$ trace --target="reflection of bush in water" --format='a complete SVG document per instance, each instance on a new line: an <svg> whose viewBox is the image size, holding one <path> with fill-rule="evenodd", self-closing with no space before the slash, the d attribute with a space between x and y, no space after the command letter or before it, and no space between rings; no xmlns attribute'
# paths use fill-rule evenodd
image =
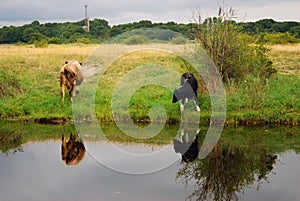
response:
<svg viewBox="0 0 300 201"><path fill-rule="evenodd" d="M0 151L5 154L14 153L18 151L22 151L21 145L22 143L23 134L15 132L16 131L1 131L0 134Z"/></svg>
<svg viewBox="0 0 300 201"><path fill-rule="evenodd" d="M244 187L248 186L256 181L258 182L266 178L267 174L273 169L273 165L276 161L276 156L268 155L265 150L261 152L257 151L253 152L234 147L217 145L209 155L205 159L201 160L198 159L192 163L187 164L183 162L177 174L176 180L179 180L187 185L189 181L194 180L196 184L195 191L186 199L191 201L193 197L197 200L206 200L209 198L213 198L213 200L238 200L237 193L242 191Z"/></svg>

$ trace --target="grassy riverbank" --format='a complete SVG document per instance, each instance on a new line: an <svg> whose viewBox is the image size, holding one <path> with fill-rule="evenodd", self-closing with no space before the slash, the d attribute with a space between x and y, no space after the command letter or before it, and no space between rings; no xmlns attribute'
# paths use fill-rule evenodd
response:
<svg viewBox="0 0 300 201"><path fill-rule="evenodd" d="M87 56L98 47L94 45L51 45L46 48L35 48L31 46L18 46L9 45L0 47L1 56L0 65L0 118L5 119L33 120L41 118L60 118L73 119L71 104L66 101L65 107L61 107L60 100L59 77L59 70L66 60L75 59L84 63ZM261 81L255 77L251 77L239 84L230 84L226 85L227 101L227 124L248 124L252 125L263 124L299 124L300 102L300 73L300 44L291 46L273 46L270 55L278 72L269 79L266 85L262 85ZM131 69L137 66L145 64L148 60L163 66L168 66L181 73L187 70L181 59L171 54L138 54L133 57L126 56L113 63L104 75L97 89L95 101L97 118L102 121L112 121L111 104L111 98L113 90L118 81ZM179 104L171 104L172 93L164 88L152 86L142 88L133 94L129 104L130 114L135 121L147 121L150 108L156 105L162 105L167 111L167 120L171 122L180 121ZM209 123L210 113L210 102L208 94L204 92L199 95L199 99L201 110L201 123Z"/></svg>

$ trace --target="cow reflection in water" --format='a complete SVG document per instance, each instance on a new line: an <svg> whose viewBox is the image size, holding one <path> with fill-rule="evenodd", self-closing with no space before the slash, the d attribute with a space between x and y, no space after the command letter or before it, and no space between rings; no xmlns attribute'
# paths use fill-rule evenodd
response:
<svg viewBox="0 0 300 201"><path fill-rule="evenodd" d="M61 152L62 160L68 165L76 165L81 162L85 155L85 148L83 143L81 139L76 139L75 134L72 134L71 132L69 140L66 139L64 133L62 136L62 141Z"/></svg>
<svg viewBox="0 0 300 201"><path fill-rule="evenodd" d="M182 156L182 160L187 163L189 162L193 162L198 156L199 152L198 145L198 136L200 129L187 129L186 125L185 127L180 130L175 139L173 139L173 141L174 149L176 153L180 153ZM190 127L193 128L193 126Z"/></svg>

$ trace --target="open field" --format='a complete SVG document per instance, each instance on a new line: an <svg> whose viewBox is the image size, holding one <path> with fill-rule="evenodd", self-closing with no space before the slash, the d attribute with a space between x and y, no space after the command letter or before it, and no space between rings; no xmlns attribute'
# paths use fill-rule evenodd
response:
<svg viewBox="0 0 300 201"><path fill-rule="evenodd" d="M281 73L286 74L295 74L299 76L300 76L300 44L297 44L293 45L275 45L271 46L270 57L272 58L274 67Z"/></svg>
<svg viewBox="0 0 300 201"><path fill-rule="evenodd" d="M91 52L98 47L94 45L51 45L46 48L35 48L31 46L1 45L0 50L1 57L0 64L0 118L9 119L34 120L41 118L62 117L68 119L73 119L71 106L68 102L67 94L65 108L61 107L59 83L59 70L66 60L75 59L83 63ZM271 46L270 56L278 73L272 76L265 87L260 82L254 79L245 81L244 83L226 86L227 96L227 124L296 124L300 122L300 105L299 101L300 95L300 81L299 77L300 63L300 45L291 45ZM143 65L149 61L165 66L169 66L180 73L188 70L184 63L175 55L169 54L159 54L155 52L151 54L140 53L133 56L129 54L121 58L112 64L105 74L97 89L96 98L95 98L97 118L102 121L113 121L110 107L112 92L117 82L131 69L135 66ZM171 103L172 94L165 89L153 86L149 86L134 93L130 102L130 116L137 121L149 121L149 109L156 105L162 105L167 111L169 123L180 121L179 105ZM208 123L210 116L210 101L208 93L200 93L199 98L201 110L201 122ZM179 45L155 44L156 47L170 48L179 50L184 47ZM117 52L109 51L110 47L115 45L105 45L107 57Z"/></svg>

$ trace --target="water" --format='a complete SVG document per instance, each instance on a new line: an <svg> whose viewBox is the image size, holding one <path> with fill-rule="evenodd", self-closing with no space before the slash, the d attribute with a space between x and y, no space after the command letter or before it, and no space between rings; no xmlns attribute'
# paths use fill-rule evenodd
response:
<svg viewBox="0 0 300 201"><path fill-rule="evenodd" d="M188 162L184 162L182 155L174 150L173 140L176 136L177 125L167 127L162 134L167 141L163 141L159 138L147 143L137 142L121 138L110 142L99 139L87 139L83 141L85 152L82 158L77 160L77 164L69 165L62 158L62 131L69 140L69 132L74 130L74 125L61 126L0 122L0 200L34 200L49 200L53 201L74 200L106 200L110 201L119 200L125 201L140 200L250 200L261 200L268 201L280 200L291 201L300 200L300 176L297 172L300 168L300 136L298 127L262 128L249 129L251 128L225 128L217 146L213 150L205 159L192 159ZM135 158L128 160L115 156L113 152L106 151L106 146L113 146L125 153L146 158L161 152L160 157L144 159L143 165L137 163ZM151 173L134 175L125 172L151 166L162 168ZM106 125L103 130L110 136L116 136L117 129L111 125ZM202 127L197 140L199 148L206 130Z"/></svg>

